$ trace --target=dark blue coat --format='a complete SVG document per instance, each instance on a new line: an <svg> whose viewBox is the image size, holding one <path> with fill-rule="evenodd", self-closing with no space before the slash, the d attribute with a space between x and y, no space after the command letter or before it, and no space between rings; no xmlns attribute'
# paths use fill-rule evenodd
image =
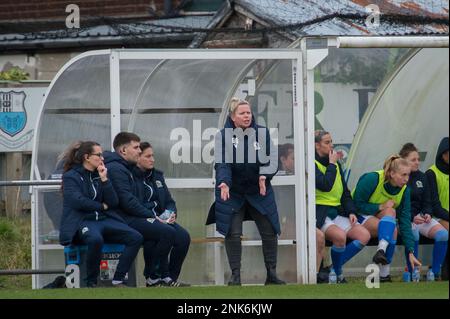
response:
<svg viewBox="0 0 450 319"><path fill-rule="evenodd" d="M167 209L176 212L176 204L171 195L166 184L162 171L155 169L143 171L136 166L133 170L133 175L134 175L138 190L138 196L145 207L153 211L158 215L162 214Z"/></svg>
<svg viewBox="0 0 450 319"><path fill-rule="evenodd" d="M87 170L81 165L78 165L63 174L63 212L61 220L60 233L60 243L63 245L70 245L83 220L110 217L122 222L125 221L113 210L118 207L119 201L116 193L110 180L103 183L100 178L97 171L91 172ZM108 210L104 211L102 203L108 204Z"/></svg>
<svg viewBox="0 0 450 319"><path fill-rule="evenodd" d="M270 182L272 178L276 173L276 169L273 172L266 174L261 173L260 169L270 163L263 164L260 160L261 152L273 155L275 148L271 143L269 132L267 128L258 125L252 120L251 126L256 132L256 142L263 140L258 134L258 129L262 129L266 133L264 146L259 144L260 150L247 138L237 142L244 144L245 154L243 163L237 163L236 158L236 147L232 147L233 151L233 158L232 163L226 163L225 158L225 151L227 143L231 143L231 137L226 134L225 129L229 128L234 129L234 122L228 117L225 127L220 131L216 137L216 141L222 139L222 158L221 162L216 162L215 166L216 174L215 202L211 208L208 217L207 224L216 223L216 228L218 232L225 236L228 234L233 214L239 211L246 201L259 212L268 218L277 234L281 233L278 213L273 190ZM230 189L230 197L227 201L223 201L220 196L221 191L218 187L222 182L226 183ZM262 197L259 193L259 177L262 175L266 176L266 195ZM247 151L250 146L256 150L256 163L250 163L247 155ZM271 157L270 161L274 161L276 168L278 160L275 153L275 158ZM216 145L215 152L220 152ZM251 219L246 215L246 220Z"/></svg>
<svg viewBox="0 0 450 319"><path fill-rule="evenodd" d="M154 213L143 205L139 197L139 190L138 185L132 172L135 166L130 164L115 152L104 152L105 164L108 170L108 174L119 198L119 207L118 212L128 224L137 218L151 218L155 217Z"/></svg>
<svg viewBox="0 0 450 319"><path fill-rule="evenodd" d="M418 170L410 173L408 184L411 193L410 197L411 205L411 221L413 221L414 217L420 213L432 215L432 209L430 197L430 189L426 175L422 171Z"/></svg>
<svg viewBox="0 0 450 319"><path fill-rule="evenodd" d="M427 178L428 184L430 188L430 198L432 206L433 214L436 218L442 219L449 222L449 213L446 209L442 207L439 197L436 176L434 172L430 168L425 173ZM442 157L443 153L449 150L449 137L444 137L441 141L438 148L436 155L435 164L440 171L445 174L449 175L449 165L444 162Z"/></svg>

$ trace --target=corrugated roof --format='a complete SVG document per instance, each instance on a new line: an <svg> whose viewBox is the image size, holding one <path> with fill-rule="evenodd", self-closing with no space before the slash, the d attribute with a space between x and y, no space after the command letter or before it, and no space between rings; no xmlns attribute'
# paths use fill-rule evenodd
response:
<svg viewBox="0 0 450 319"><path fill-rule="evenodd" d="M241 12L247 12L259 22L268 27L283 27L283 31L294 39L304 36L347 35L424 35L431 34L448 35L449 1L443 0L327 0L234 0L235 8ZM105 24L76 30L65 29L37 32L0 34L0 50L9 50L33 48L93 45L108 45L146 42L165 43L191 40L201 32L206 32L216 26L215 20L227 17L227 11L219 10L216 15L188 16L157 20L146 20ZM381 13L380 25L370 28L364 23L367 15L366 6L374 3L379 6ZM401 15L400 19L395 19L391 15ZM430 19L441 19L436 22ZM224 8L230 10L228 6Z"/></svg>
<svg viewBox="0 0 450 319"><path fill-rule="evenodd" d="M449 0L417 0L413 1L391 0L330 0L326 1L320 0L235 0L236 5L249 12L270 26L278 27L287 26L293 26L283 30L296 36L309 35L398 35L421 34L448 34ZM349 15L367 16L366 6L373 4L378 5L381 15L380 26L369 28L365 23L365 18L348 18ZM405 19L395 22L395 19L382 19L392 15L402 15ZM430 24L429 19L446 19L447 23ZM319 22L308 22L329 16L327 20ZM410 18L418 21L405 21ZM428 19L421 23L420 19Z"/></svg>
<svg viewBox="0 0 450 319"><path fill-rule="evenodd" d="M0 49L12 49L21 47L44 46L51 47L64 46L70 43L87 44L94 41L98 44L99 41L112 41L116 42L121 41L136 41L140 39L150 40L172 39L178 38L183 39L194 37L194 32L186 32L191 28L206 28L213 18L213 14L204 16L188 16L168 19L137 21L129 23L107 24L79 29L67 29L18 34L19 33L0 34Z"/></svg>

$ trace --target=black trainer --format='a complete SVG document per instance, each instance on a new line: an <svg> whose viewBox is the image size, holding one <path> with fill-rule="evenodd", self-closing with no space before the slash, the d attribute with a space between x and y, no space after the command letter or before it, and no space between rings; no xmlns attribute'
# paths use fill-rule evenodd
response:
<svg viewBox="0 0 450 319"><path fill-rule="evenodd" d="M87 283L86 287L89 288L97 288L97 284L95 283Z"/></svg>
<svg viewBox="0 0 450 319"><path fill-rule="evenodd" d="M161 282L162 286L171 287L190 287L190 284L189 284L174 280L170 280L169 282L165 282L163 279Z"/></svg>
<svg viewBox="0 0 450 319"><path fill-rule="evenodd" d="M379 249L373 257L373 259L372 259L375 264L387 265L388 264L388 260L387 259L384 251L380 249Z"/></svg>
<svg viewBox="0 0 450 319"><path fill-rule="evenodd" d="M148 282L150 281L146 280L146 287L160 287L162 284L162 280L160 279L156 280L158 281L151 283L153 282Z"/></svg>
<svg viewBox="0 0 450 319"><path fill-rule="evenodd" d="M319 273L324 273L329 274L331 270L332 266L333 265L328 265L330 266L321 266L319 269Z"/></svg>
<svg viewBox="0 0 450 319"><path fill-rule="evenodd" d="M327 283L329 282L329 278L328 274L323 272L319 272L318 274L317 272L317 284Z"/></svg>
<svg viewBox="0 0 450 319"><path fill-rule="evenodd" d="M380 283L392 282L392 279L390 275L386 275L388 276L380 276Z"/></svg>
<svg viewBox="0 0 450 319"><path fill-rule="evenodd" d="M342 274L338 276L337 279L337 283L340 284L344 284L348 283L344 276L342 275L344 274Z"/></svg>

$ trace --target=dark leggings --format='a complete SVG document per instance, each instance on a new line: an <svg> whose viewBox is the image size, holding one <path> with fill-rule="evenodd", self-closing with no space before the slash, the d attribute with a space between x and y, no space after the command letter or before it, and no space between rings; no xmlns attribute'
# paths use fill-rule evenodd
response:
<svg viewBox="0 0 450 319"><path fill-rule="evenodd" d="M241 241L243 222L246 213L248 213L255 222L262 239L262 248L264 257L264 261L267 269L275 269L277 262L277 249L278 241L277 236L268 218L260 213L247 202L246 202L240 210L232 216L230 228L228 234L225 238L225 245L230 267L232 271L239 271L241 267L242 246Z"/></svg>
<svg viewBox="0 0 450 319"><path fill-rule="evenodd" d="M159 262L159 270L161 274L161 277L165 277L169 276L168 256L175 240L176 230L169 225L162 223L155 219L138 218L133 221L128 225L138 231L143 236L144 242L144 262L145 260L144 277L149 278L155 273Z"/></svg>
<svg viewBox="0 0 450 319"><path fill-rule="evenodd" d="M100 221L83 221L77 234L77 242L85 244L88 246L86 261L87 269L87 276L86 280L87 284L96 284L100 269L99 268L101 257L101 252L104 242L121 244L125 244L125 249L119 258L119 262L113 279L120 281L124 280L126 274L129 270L141 246L143 238L137 231L122 223L113 219L108 218Z"/></svg>

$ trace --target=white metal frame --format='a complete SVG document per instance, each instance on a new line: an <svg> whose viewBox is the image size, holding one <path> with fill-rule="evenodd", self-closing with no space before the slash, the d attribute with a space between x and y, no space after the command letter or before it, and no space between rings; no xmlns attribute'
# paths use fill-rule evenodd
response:
<svg viewBox="0 0 450 319"><path fill-rule="evenodd" d="M102 50L83 53L66 63L59 71L48 88L42 103L34 136L38 136L42 113L48 95L56 81L67 68L75 62L86 57L105 54L110 56L111 117L111 136L115 136L121 130L120 119L120 59L153 59L157 60L180 59L195 59L232 60L241 59L256 60L260 59L293 60L293 98L294 132L295 159L296 175L288 177L274 178L274 185L295 185L297 274L297 283L315 283L316 278L315 253L315 195L314 142L313 138L314 122L314 67L327 56L327 49L307 49L306 44L307 39L303 38L300 42L301 49L231 49L209 50L202 49L182 50L154 50L144 49ZM391 47L448 47L449 37L327 37L328 47L348 48ZM168 186L174 188L214 188L214 179L167 179ZM33 267L37 266L38 254L36 247L36 230L33 226L32 235L32 245ZM33 153L31 172L31 180L40 180L36 163L37 154ZM35 226L37 221L36 210L36 199L33 191L32 198L32 221ZM34 150L36 150L39 142L35 137ZM309 178L305 180L306 171ZM307 203L305 200L308 193Z"/></svg>
<svg viewBox="0 0 450 319"><path fill-rule="evenodd" d="M62 250L63 246L57 244L47 245L41 245L39 239L40 229L38 220L38 216L36 211L39 206L38 192L42 191L51 190L57 190L61 187L57 185L47 185L45 186L33 186L32 189L31 202L32 212L31 221L32 225L31 230L31 235L32 247L31 245L32 253L32 269L39 269L39 254L40 250L51 250L58 249ZM32 275L32 288L34 289L38 287L38 275Z"/></svg>
<svg viewBox="0 0 450 319"><path fill-rule="evenodd" d="M128 59L142 59L167 60L174 59L183 60L190 59L213 60L262 60L266 59L277 60L292 60L296 71L293 80L293 91L298 92L302 101L301 79L302 55L298 49L216 50L195 49L191 50L147 50L119 49L117 50L102 50L83 53L65 64L56 75L51 84L42 103L38 120L40 124L43 109L48 94L59 77L74 63L86 57L98 55L109 55L110 61L111 130L111 136L114 136L121 131L120 110L120 61ZM298 153L296 157L297 173L293 176L274 177L274 185L294 185L296 196L296 225L297 277L299 284L308 282L307 268L308 262L306 239L306 215L301 213L306 211L305 200L304 176L305 168L304 157L299 155L303 153L304 145L303 134L298 134L302 131L303 113L300 107L301 103L296 102L293 109L296 124L294 128L295 136L300 137L293 140ZM167 183L170 188L175 189L198 188L214 189L214 178L184 178L180 179L168 178ZM217 249L215 250L216 282L223 282L223 264L221 260L220 244L216 245ZM39 256L38 237L38 228L34 229L32 248L33 252L33 267L37 267ZM32 201L35 208L33 214L33 224L37 226L37 219L36 208L37 202L33 191ZM32 163L32 172L37 172L36 155ZM280 241L281 245L293 245L295 240ZM260 245L261 241L251 241L243 245ZM61 249L60 245L50 245L53 247L45 247L45 249ZM33 287L37 288L37 277L33 281ZM37 150L38 142L35 138L34 150ZM31 176L39 180L40 175ZM39 123L35 135L39 136L38 135ZM222 273L222 279L218 278Z"/></svg>
<svg viewBox="0 0 450 319"><path fill-rule="evenodd" d="M143 60L150 59L159 60L163 57L166 60L182 60L191 59L214 60L262 60L266 59L281 60L283 59L292 60L297 70L301 70L301 61L302 57L298 49L242 50L204 50L200 49L190 50L130 50L113 50L112 52L117 58L115 63L120 63L120 60L125 60L129 59L138 60ZM294 178L295 191L296 223L297 283L308 283L307 265L308 265L306 230L306 216L300 213L306 211L306 208L304 199L306 195L301 175L297 172ZM168 187L173 189L196 188L214 188L214 179L167 179ZM223 284L223 264L220 244L215 244L215 280L216 284ZM294 129L294 136L303 137L298 123L303 123L303 111L297 107L299 103L294 103L294 118L299 119L295 122ZM116 87L120 84L120 73L111 71L111 88ZM300 87L301 83L300 79L301 75L298 71L294 76L293 83L293 91L301 92ZM296 156L296 165L299 169L298 172L305 172L305 167L303 156ZM305 142L296 138L294 141L295 148L302 154L304 149ZM120 131L120 122L116 128L111 127L112 137ZM116 95L115 97L120 104L120 98ZM280 185L285 185L281 178ZM293 240L289 242L293 245ZM113 101L113 95L110 100ZM118 107L120 111L120 105Z"/></svg>
<svg viewBox="0 0 450 319"><path fill-rule="evenodd" d="M315 207L315 174L314 117L314 69L322 60L326 58L330 47L343 48L449 48L449 36L444 36L416 37L412 36L398 37L364 37L358 36L352 37L348 36L342 37L322 37L327 41L327 48L321 49L308 49L306 44L309 39L318 39L318 37L302 38L299 42L303 58L303 74L304 94L303 98L305 117L305 130L306 152L307 162L306 167L308 175L307 182L307 207L308 223L307 228L308 236L307 240L308 252L308 284L316 283L316 233L315 220L316 216ZM299 154L295 153L296 159Z"/></svg>
<svg viewBox="0 0 450 319"><path fill-rule="evenodd" d="M109 55L112 50L99 50L95 51L91 51L80 54L69 61L59 70L50 84L47 89L41 104L36 123L34 135L30 180L42 180L37 165L37 155L36 151L38 148L39 141L38 140L39 132L42 120L43 110L49 94L59 77L72 65L78 61L87 57L102 55ZM35 225L38 225L37 209L38 205L34 188L39 188L39 186L30 187L31 199L31 205L32 239L31 247L32 251L32 268L37 270L39 258L39 247L37 246L39 242L37 237L39 232L35 229ZM32 287L33 289L37 288L37 275L32 275ZM44 187L50 189L47 185Z"/></svg>

